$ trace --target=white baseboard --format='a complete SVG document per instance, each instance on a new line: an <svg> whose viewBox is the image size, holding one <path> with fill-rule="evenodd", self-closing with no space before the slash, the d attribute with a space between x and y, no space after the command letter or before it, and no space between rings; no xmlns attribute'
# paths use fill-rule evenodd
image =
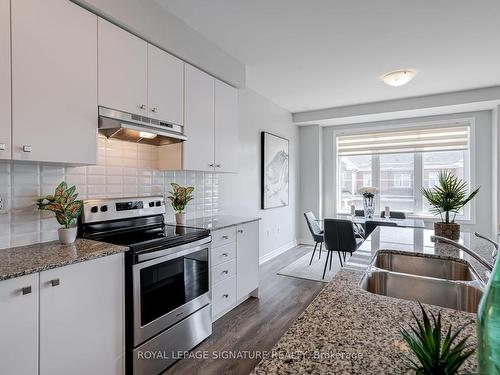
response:
<svg viewBox="0 0 500 375"><path fill-rule="evenodd" d="M312 239L308 238L309 239L301 238L303 239L298 239L297 241L299 245L305 245L314 246L315 244L315 243Z"/></svg>
<svg viewBox="0 0 500 375"><path fill-rule="evenodd" d="M281 254L286 251L296 246L297 246L297 240L294 240L278 248L259 258L259 264L262 264Z"/></svg>

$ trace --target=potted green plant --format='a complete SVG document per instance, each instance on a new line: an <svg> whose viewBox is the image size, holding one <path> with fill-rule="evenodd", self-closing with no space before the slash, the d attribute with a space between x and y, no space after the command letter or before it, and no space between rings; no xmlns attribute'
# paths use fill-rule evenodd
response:
<svg viewBox="0 0 500 375"><path fill-rule="evenodd" d="M458 240L460 236L460 225L455 222L456 216L461 209L478 194L480 187L473 191L468 195L468 184L454 175L449 171L444 170L439 172L438 184L431 188L426 188L422 189L422 194L428 201L431 206L431 212L441 217L441 222L434 222L434 228L435 234L441 236L454 240Z"/></svg>
<svg viewBox="0 0 500 375"><path fill-rule="evenodd" d="M39 210L45 210L53 212L59 224L63 225L63 227L58 229L59 241L64 244L70 244L75 241L77 233L76 221L82 212L83 204L82 200L77 200L78 194L75 186L68 188L66 182L62 181L55 190L54 195L50 195L37 199L37 206Z"/></svg>
<svg viewBox="0 0 500 375"><path fill-rule="evenodd" d="M445 334L442 325L440 311L436 317L431 311L430 317L423 307L419 302L423 318L419 319L413 311L412 312L416 325L409 324L407 328L401 328L401 333L404 340L412 352L413 356L404 355L409 370L413 373L420 375L434 375L438 374L449 375L456 374L465 361L474 353L474 349L473 345L467 343L469 336L466 336L458 341L458 336L463 331L464 325L453 332L450 325Z"/></svg>
<svg viewBox="0 0 500 375"><path fill-rule="evenodd" d="M184 212L185 208L190 201L194 199L193 195L194 187L183 187L176 183L171 183L172 189L168 198L171 202L173 208L176 213L175 215L177 224L185 224L186 220L186 215Z"/></svg>

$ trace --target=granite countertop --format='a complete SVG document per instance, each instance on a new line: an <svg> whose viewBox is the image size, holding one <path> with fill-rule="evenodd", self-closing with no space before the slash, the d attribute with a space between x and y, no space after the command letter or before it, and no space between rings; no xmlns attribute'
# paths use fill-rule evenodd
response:
<svg viewBox="0 0 500 375"><path fill-rule="evenodd" d="M0 280L4 280L59 267L119 253L127 251L128 247L116 245L85 239L78 238L73 244L65 245L57 241L36 244L11 248L0 250Z"/></svg>
<svg viewBox="0 0 500 375"><path fill-rule="evenodd" d="M213 230L218 230L237 225L251 222L261 220L261 218L249 218L233 216L225 215L214 215L216 216L211 216L187 220L184 226L191 227Z"/></svg>
<svg viewBox="0 0 500 375"><path fill-rule="evenodd" d="M419 313L419 307L416 302L388 297L370 293L360 288L359 284L370 261L377 250L383 249L436 255L470 260L469 256L461 252L456 252L449 244L435 244L430 241L432 231L420 229L380 227L376 229L356 253L286 332L265 359L258 364L251 374L292 374L315 373L356 374L405 374L407 370L402 355L410 353L400 333L401 324L413 322L412 311ZM476 345L476 315L436 306L426 305L428 311L441 312L444 326L452 324L454 328L464 325L465 329L460 336L471 335L469 343ZM478 252L490 262L493 245L483 240L475 238L473 234L463 233L460 242ZM473 372L477 370L476 359L474 354L461 368L461 372ZM477 270L480 274L485 270L478 265Z"/></svg>

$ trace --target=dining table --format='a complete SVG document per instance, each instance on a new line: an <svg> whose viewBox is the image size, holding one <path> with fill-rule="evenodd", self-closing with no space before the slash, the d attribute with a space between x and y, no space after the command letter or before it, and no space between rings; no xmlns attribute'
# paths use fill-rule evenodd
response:
<svg viewBox="0 0 500 375"><path fill-rule="evenodd" d="M333 218L350 220L355 223L360 225L364 225L366 221L373 221L388 222L395 223L397 227L410 228L421 228L426 229L425 224L422 219L414 218L396 219L398 218L389 218L378 216L374 216L371 218L367 218L363 216L355 216L348 214L338 214L331 217ZM316 220L322 224L324 217Z"/></svg>

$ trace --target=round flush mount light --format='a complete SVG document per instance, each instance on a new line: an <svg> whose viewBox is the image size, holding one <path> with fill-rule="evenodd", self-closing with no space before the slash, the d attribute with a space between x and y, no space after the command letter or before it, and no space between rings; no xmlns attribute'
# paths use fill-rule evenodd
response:
<svg viewBox="0 0 500 375"><path fill-rule="evenodd" d="M382 76L382 80L387 84L391 86L401 86L409 82L416 76L417 72L412 69L401 69L393 71L387 73Z"/></svg>

